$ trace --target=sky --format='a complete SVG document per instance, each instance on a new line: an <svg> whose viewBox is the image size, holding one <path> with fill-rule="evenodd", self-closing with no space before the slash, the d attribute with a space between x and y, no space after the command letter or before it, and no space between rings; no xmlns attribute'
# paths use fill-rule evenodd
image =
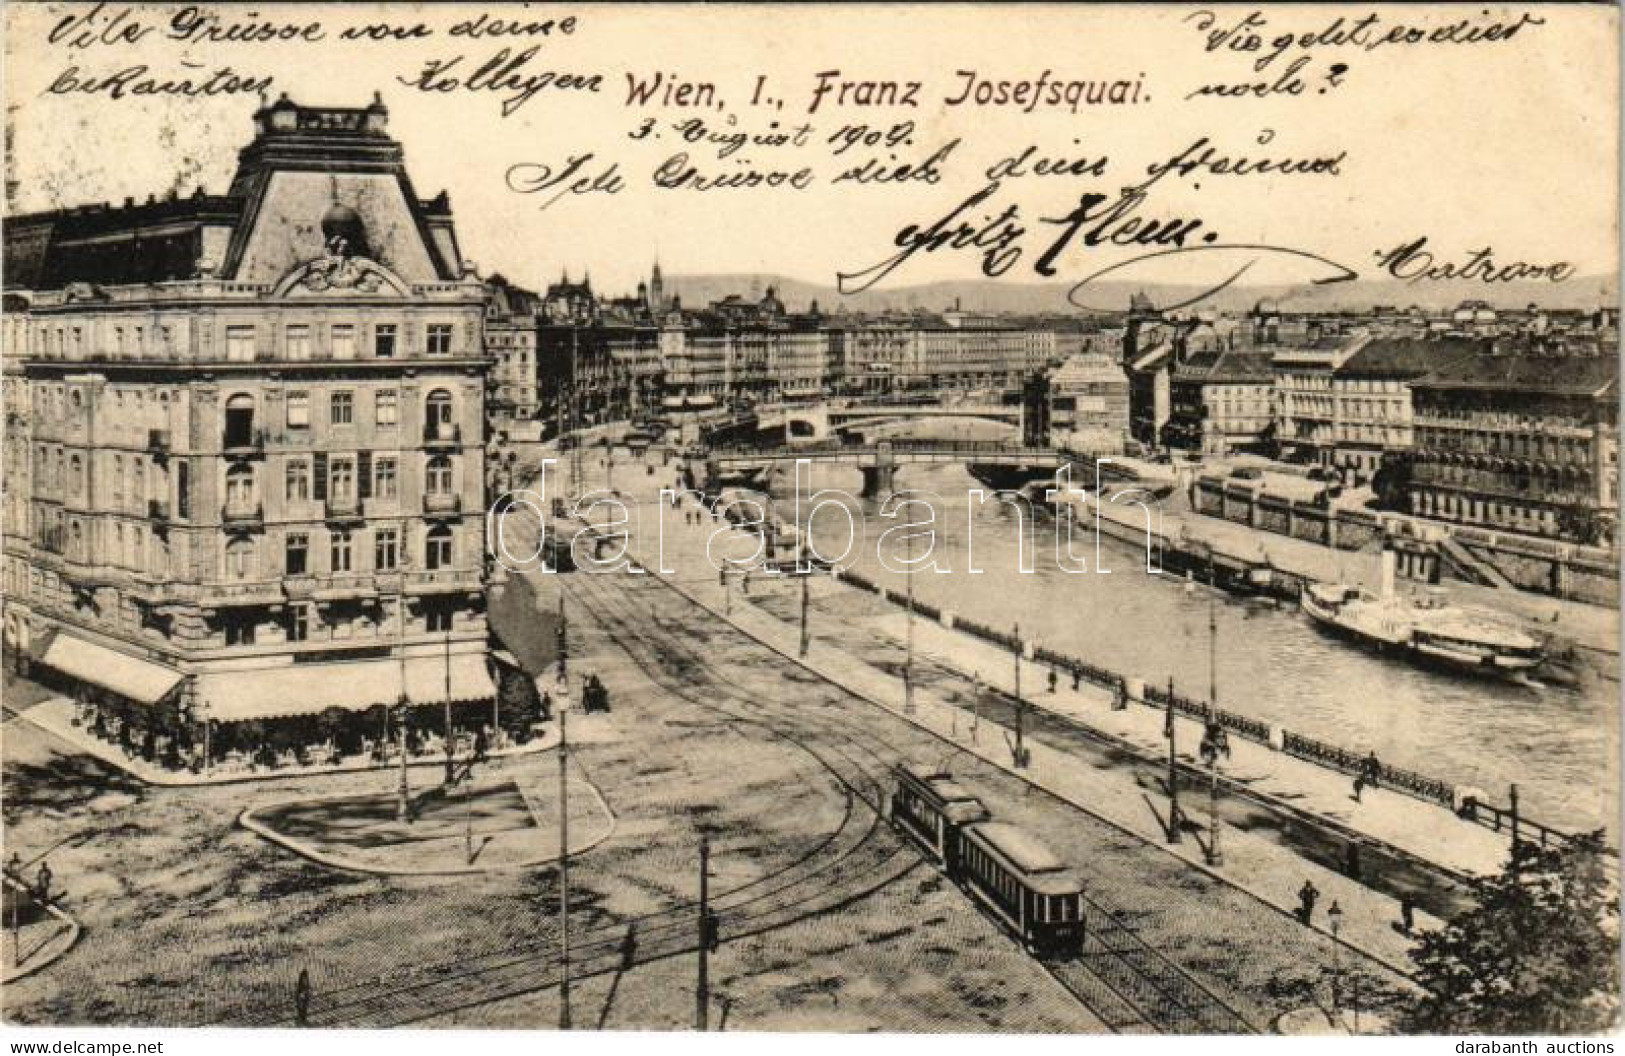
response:
<svg viewBox="0 0 1625 1056"><path fill-rule="evenodd" d="M1249 7L1146 7L761 7L266 5L198 7L226 22L323 23L327 39L316 43L198 43L165 38L176 5L131 8L128 20L149 28L138 44L50 42L50 29L86 7L7 5L4 80L18 211L226 186L260 100L251 94L193 98L50 90L140 64L156 77L206 76L225 65L307 105L361 106L380 92L420 197L450 191L465 257L526 284L589 270L600 291L631 290L657 255L668 273L777 273L823 284L892 256L900 229L940 219L986 184L989 165L1032 144L1043 155L1108 159L1104 175L1007 178L976 221L1011 203L1027 230L1021 259L1003 278L1034 282L1033 262L1058 229L1038 219L1063 216L1089 191L1113 194L1202 136L1229 153L1293 158L1343 155L1338 176L1166 177L1142 210L1147 216L1197 217L1224 242L1290 247L1368 273L1379 252L1423 236L1443 260L1493 246L1497 259L1570 263L1581 275L1613 272L1617 241L1618 71L1616 9L1607 5L1541 7L1510 40L1482 44L1291 49L1255 74L1260 52L1206 51L1206 33L1243 20ZM601 76L599 92L544 88L504 117L502 91L423 91L408 84L427 63L464 55L452 72L467 73L505 46L513 53L537 46L523 71ZM1313 32L1375 12L1382 27L1516 22L1525 9L1472 5L1341 7L1289 5L1262 8L1264 48L1283 31ZM886 129L905 119L915 123L897 161L917 161L958 139L936 182L859 186L830 182L849 163L894 152L855 145L837 157L827 139L849 125ZM1047 70L1047 80L1124 81L1139 87L1137 105L950 106L969 70L982 81L1031 81ZM655 189L650 174L681 150L708 173L811 167L815 178L807 189ZM507 176L590 154L580 171L595 175L614 163L622 190L549 197L510 190ZM805 147L745 146L722 160L704 145L684 144L674 123L697 118L716 128L767 132L811 124ZM629 106L626 77L659 74L715 85L712 108ZM527 39L451 38L451 25L484 14L524 20L576 18L572 33ZM982 255L965 250L916 255L882 281L891 286L981 276ZM1296 56L1307 56L1302 93L1233 98L1185 97L1203 83L1275 83ZM919 82L916 108L838 102L839 81ZM1056 279L1072 281L1147 250L1105 245L1059 258ZM431 27L429 39L383 42L338 40L340 29L378 19ZM1195 255L1183 254L1152 278L1177 282ZM782 109L749 104L759 76ZM89 28L105 29L122 5L104 5ZM1288 278L1305 276L1298 259L1274 259ZM808 114L821 71L832 88ZM1252 278L1280 281L1263 266Z"/></svg>

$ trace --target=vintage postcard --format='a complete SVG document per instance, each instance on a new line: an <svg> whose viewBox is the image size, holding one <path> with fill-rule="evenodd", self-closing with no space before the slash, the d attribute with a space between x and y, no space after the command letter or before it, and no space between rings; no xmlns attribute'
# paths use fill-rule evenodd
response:
<svg viewBox="0 0 1625 1056"><path fill-rule="evenodd" d="M1611 4L151 4L9 3L4 18L3 1013L8 1030L49 1041L78 1026L1198 1035L1495 1035L1498 1045L1613 1031L1619 1015L1619 11Z"/></svg>

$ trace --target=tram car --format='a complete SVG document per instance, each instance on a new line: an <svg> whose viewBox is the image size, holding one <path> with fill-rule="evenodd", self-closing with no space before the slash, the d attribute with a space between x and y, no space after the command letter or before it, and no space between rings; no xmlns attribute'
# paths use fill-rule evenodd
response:
<svg viewBox="0 0 1625 1056"><path fill-rule="evenodd" d="M1081 950L1085 927L1082 879L1062 863L1041 841L1014 826L994 820L968 826L961 834L960 864L962 884L1034 953L1040 956L1076 956Z"/></svg>
<svg viewBox="0 0 1625 1056"><path fill-rule="evenodd" d="M964 826L988 820L991 815L977 797L952 780L948 773L932 767L907 764L895 768L896 785L892 797L891 810L894 823L931 855L951 878L958 874L959 835Z"/></svg>
<svg viewBox="0 0 1625 1056"><path fill-rule="evenodd" d="M1041 956L1075 956L1081 949L1085 926L1082 881L1039 840L1015 826L995 821L983 803L939 768L903 764L895 768L895 786L891 799L891 815L897 827L922 847L956 883L961 885L1032 952Z"/></svg>

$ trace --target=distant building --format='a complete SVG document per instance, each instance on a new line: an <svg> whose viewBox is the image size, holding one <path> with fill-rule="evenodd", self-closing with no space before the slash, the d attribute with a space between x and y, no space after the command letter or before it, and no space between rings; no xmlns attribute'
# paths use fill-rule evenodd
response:
<svg viewBox="0 0 1625 1056"><path fill-rule="evenodd" d="M513 285L498 273L487 280L488 301L484 330L485 349L491 366L488 387L487 413L498 431L517 423L535 421L540 409L537 361L537 331L541 300L534 292Z"/></svg>
<svg viewBox="0 0 1625 1056"><path fill-rule="evenodd" d="M1484 353L1465 357L1412 382L1414 443L1409 486L1410 509L1418 515L1466 524L1584 542L1613 541L1617 528L1618 480L1618 349L1597 343L1578 350L1536 342L1504 341Z"/></svg>
<svg viewBox="0 0 1625 1056"><path fill-rule="evenodd" d="M1100 352L1074 354L1051 374L1049 391L1051 432L1056 443L1071 450L1103 456L1122 454L1129 437L1129 385L1127 373L1115 358Z"/></svg>
<svg viewBox="0 0 1625 1056"><path fill-rule="evenodd" d="M1449 337L1431 340L1412 338L1381 338L1359 343L1331 372L1332 428L1322 464L1339 470L1354 483L1368 482L1386 459L1410 450L1413 445L1413 409L1411 385L1415 379L1450 368L1453 363L1477 355L1482 343L1471 339Z"/></svg>
<svg viewBox="0 0 1625 1056"><path fill-rule="evenodd" d="M1247 350L1201 352L1192 355L1173 370L1170 382L1171 415L1163 436L1165 445L1215 455L1261 450L1269 443L1274 431L1274 381L1270 353Z"/></svg>

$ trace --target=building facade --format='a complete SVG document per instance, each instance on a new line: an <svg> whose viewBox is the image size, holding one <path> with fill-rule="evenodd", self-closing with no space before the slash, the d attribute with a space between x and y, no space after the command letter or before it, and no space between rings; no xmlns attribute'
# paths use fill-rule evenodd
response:
<svg viewBox="0 0 1625 1056"><path fill-rule="evenodd" d="M1612 543L1617 537L1618 473L1618 346L1594 345L1585 351L1495 347L1412 382L1414 443L1408 488L1411 513L1452 522L1588 543Z"/></svg>
<svg viewBox="0 0 1625 1056"><path fill-rule="evenodd" d="M357 109L303 107L283 97L254 114L254 133L226 195L95 206L15 217L6 227L8 458L28 471L7 481L5 553L8 643L87 700L126 708L168 708L183 726L175 737L201 746L220 725L395 703L490 700L483 571L484 289L462 262L447 197L416 198L381 102Z"/></svg>

